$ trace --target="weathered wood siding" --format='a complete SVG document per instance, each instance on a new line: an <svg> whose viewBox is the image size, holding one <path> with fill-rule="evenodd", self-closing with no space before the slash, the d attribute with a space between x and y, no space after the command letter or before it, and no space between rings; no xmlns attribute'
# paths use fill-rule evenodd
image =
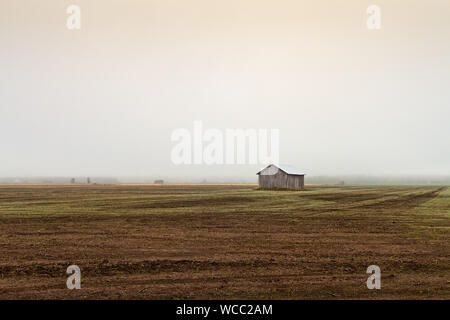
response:
<svg viewBox="0 0 450 320"><path fill-rule="evenodd" d="M299 189L304 187L304 175L289 175L282 171L283 170L278 170L278 172L272 175L258 175L258 182L260 188L269 189L278 189L295 188Z"/></svg>

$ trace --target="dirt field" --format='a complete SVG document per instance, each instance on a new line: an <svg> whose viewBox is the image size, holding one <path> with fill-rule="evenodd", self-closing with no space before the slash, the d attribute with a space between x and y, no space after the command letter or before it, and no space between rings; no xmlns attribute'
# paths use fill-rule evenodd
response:
<svg viewBox="0 0 450 320"><path fill-rule="evenodd" d="M211 299L251 298L256 299L376 299L385 298L450 299L450 187L337 187L315 186L301 192L283 191L256 191L254 186L92 186L0 186L0 299L170 299L174 298ZM66 285L66 267L77 264L82 272L82 290L67 290ZM366 286L366 268L373 264L381 266L381 290L368 290Z"/></svg>

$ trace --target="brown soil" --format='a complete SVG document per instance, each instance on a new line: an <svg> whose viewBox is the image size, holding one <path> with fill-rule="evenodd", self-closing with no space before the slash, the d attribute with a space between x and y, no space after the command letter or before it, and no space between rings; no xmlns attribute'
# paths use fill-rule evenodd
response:
<svg viewBox="0 0 450 320"><path fill-rule="evenodd" d="M289 299L413 299L450 299L450 191L441 187L310 187L304 192L257 191L248 186L180 186L0 186L0 299L210 299L214 298ZM77 264L82 271L82 290L66 289L67 266ZM382 290L368 290L366 268L373 264L380 266L382 273Z"/></svg>

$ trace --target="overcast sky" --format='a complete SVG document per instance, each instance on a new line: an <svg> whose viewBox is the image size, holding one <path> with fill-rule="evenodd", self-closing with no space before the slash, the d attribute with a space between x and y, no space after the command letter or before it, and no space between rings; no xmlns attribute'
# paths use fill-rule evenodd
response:
<svg viewBox="0 0 450 320"><path fill-rule="evenodd" d="M313 1L293 0L264 1L260 0L95 0L28 0L0 0L0 176L141 176L188 177L195 176L254 177L258 166L202 165L174 165L171 160L171 133L178 128L192 129L194 120L201 120L205 128L280 129L280 162L293 165L310 175L361 174L376 175L437 175L450 174L450 2L446 0L317 0ZM71 3L81 7L81 30L68 30L66 9ZM380 5L382 30L369 30L366 25L368 5Z"/></svg>

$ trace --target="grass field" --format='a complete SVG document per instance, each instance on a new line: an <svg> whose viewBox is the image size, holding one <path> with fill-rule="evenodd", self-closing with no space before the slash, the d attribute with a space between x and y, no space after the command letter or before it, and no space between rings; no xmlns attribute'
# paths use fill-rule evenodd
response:
<svg viewBox="0 0 450 320"><path fill-rule="evenodd" d="M53 186L44 186L0 186L0 299L84 299L169 299L173 298L206 299L218 298L223 299L243 298L262 299L376 299L385 298L450 299L450 187L366 186L310 186L304 191L257 191L254 186L189 185L159 186ZM67 290L66 285L66 268L72 264L79 265L82 273L82 290ZM373 263L381 268L381 290L368 290L366 268Z"/></svg>

